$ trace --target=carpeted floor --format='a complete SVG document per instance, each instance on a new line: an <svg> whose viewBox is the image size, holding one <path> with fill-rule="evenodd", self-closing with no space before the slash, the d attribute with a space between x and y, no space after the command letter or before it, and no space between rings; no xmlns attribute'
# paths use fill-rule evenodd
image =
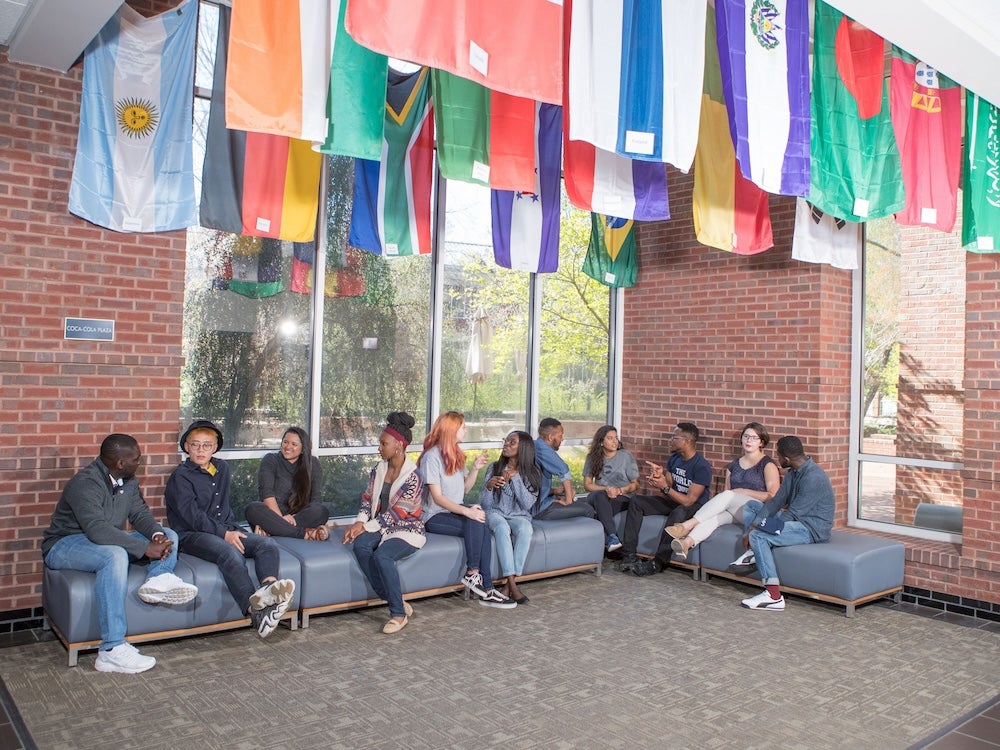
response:
<svg viewBox="0 0 1000 750"><path fill-rule="evenodd" d="M359 748L857 748L906 748L1000 693L1000 636L869 604L848 620L841 609L792 597L782 614L741 609L739 600L755 591L729 582L699 583L677 570L644 580L606 568L604 577L581 574L523 585L532 602L509 612L488 609L454 595L413 602L418 614L401 634L386 637L378 631L387 616L385 607L315 618L307 631L282 629L262 643L248 630L144 646L143 651L159 659L155 669L139 676L102 674L93 670L94 652L84 653L77 668L66 668L63 646L52 642L0 650L0 673L36 743L42 750L133 747L168 750L186 746L227 749L276 747Z"/></svg>

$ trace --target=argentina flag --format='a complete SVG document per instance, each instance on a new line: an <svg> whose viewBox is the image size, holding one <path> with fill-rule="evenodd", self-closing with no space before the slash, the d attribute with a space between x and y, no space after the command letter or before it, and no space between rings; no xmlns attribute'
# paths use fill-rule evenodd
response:
<svg viewBox="0 0 1000 750"><path fill-rule="evenodd" d="M124 4L85 50L80 126L69 199L69 211L100 226L119 232L158 232L184 228L198 224L192 161L192 116L197 7L195 0L186 0L177 8L148 19Z"/></svg>

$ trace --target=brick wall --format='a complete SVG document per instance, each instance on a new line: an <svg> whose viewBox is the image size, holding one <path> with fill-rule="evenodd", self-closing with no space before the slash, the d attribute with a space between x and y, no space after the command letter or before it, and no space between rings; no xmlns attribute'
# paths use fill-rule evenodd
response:
<svg viewBox="0 0 1000 750"><path fill-rule="evenodd" d="M5 50L0 51L0 282L0 412L0 605L0 614L39 606L41 573L40 538L63 485L78 468L95 458L102 437L112 431L132 432L140 442L146 459L140 474L148 502L155 508L162 508L162 490L176 460L185 250L184 232L142 236L107 232L67 213L68 192L77 137L82 68L79 63L66 75L33 67L9 64ZM65 316L115 320L115 342L65 340L62 335Z"/></svg>
<svg viewBox="0 0 1000 750"><path fill-rule="evenodd" d="M672 220L639 226L640 283L626 294L622 437L640 460L666 460L669 436L677 421L694 421L703 433L701 449L718 477L740 452L739 437L746 421L760 421L770 430L772 443L785 434L798 434L809 452L827 469L839 496L846 496L850 383L851 273L826 266L792 261L790 256L795 200L771 196L771 211L775 248L754 256L740 256L702 246L695 240L691 208L692 178L670 169L669 184ZM846 505L838 509L838 522L846 523Z"/></svg>

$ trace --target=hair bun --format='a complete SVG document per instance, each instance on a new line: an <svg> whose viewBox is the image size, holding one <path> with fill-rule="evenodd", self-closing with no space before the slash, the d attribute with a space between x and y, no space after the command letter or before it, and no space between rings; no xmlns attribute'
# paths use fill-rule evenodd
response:
<svg viewBox="0 0 1000 750"><path fill-rule="evenodd" d="M387 423L394 426L399 426L410 430L415 424L415 418L411 415L405 412L392 412L387 417Z"/></svg>

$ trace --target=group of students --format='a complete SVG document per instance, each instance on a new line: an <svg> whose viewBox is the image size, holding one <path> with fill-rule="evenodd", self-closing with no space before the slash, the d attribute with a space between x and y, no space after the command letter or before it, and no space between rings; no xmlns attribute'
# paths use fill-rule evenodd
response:
<svg viewBox="0 0 1000 750"><path fill-rule="evenodd" d="M532 519L557 520L581 516L597 518L604 526L607 552L621 551L620 569L642 576L661 571L673 554L682 559L721 524L743 521L745 553L732 565L745 574L758 567L766 590L742 603L753 610L784 609L771 547L828 541L833 518L833 492L827 475L805 455L798 437L778 440L777 461L788 471L783 482L775 463L764 451L770 439L762 424L749 422L741 432L742 455L727 466L724 492L710 498L711 466L697 450L699 431L693 423L679 422L671 435L671 454L664 466L647 461L646 485L656 493L641 496L639 467L610 424L600 428L592 439L583 470L586 499L577 500L569 467L557 454L565 432L557 419L542 419L536 440L524 431L512 431L504 440L500 457L491 464L484 450L466 468L464 415L448 410L433 423L415 463L407 454L416 420L405 412L391 412L379 439L379 463L371 470L356 518L343 535L376 593L387 602L390 616L382 631L392 635L407 625L414 608L403 600L397 564L425 545L427 532L463 538L467 568L460 582L486 606L508 609L529 601L518 586L532 537ZM100 456L71 479L59 499L41 546L47 567L94 572L102 640L95 666L99 671L138 673L156 664L126 641L125 605L129 561L148 558L147 576L137 595L150 604L184 604L197 596L197 588L173 574L179 550L217 565L233 598L262 638L272 633L294 597L295 581L279 578L279 553L272 536L327 541L329 512L321 501L322 471L305 430L290 426L283 435L279 452L266 455L259 469L259 499L245 509L252 532L237 522L229 502L230 472L227 463L213 455L224 446L222 431L209 420L194 420L178 442L187 457L170 475L164 495L169 529L157 524L144 500L135 477L142 456L135 438L117 433L103 439ZM641 561L635 552L644 515L668 516L654 558ZM504 584L497 590L490 567L494 543ZM485 467L486 473L477 504L464 502ZM627 517L619 539L613 517L624 509ZM255 586L243 560L253 559L258 582Z"/></svg>

